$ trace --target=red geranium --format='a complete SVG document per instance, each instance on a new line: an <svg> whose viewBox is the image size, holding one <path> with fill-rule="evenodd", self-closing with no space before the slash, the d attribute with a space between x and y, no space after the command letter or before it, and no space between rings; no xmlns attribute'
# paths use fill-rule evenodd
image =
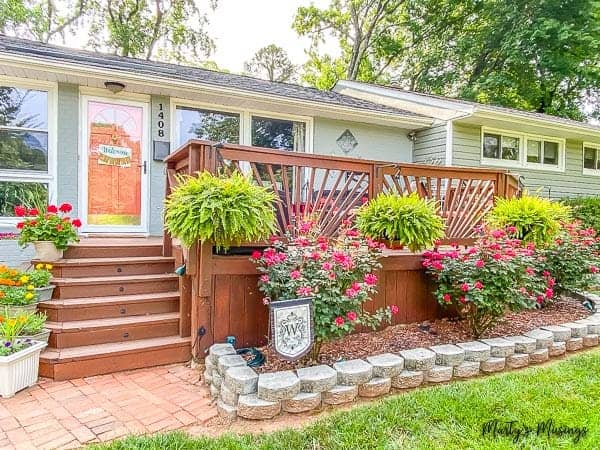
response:
<svg viewBox="0 0 600 450"><path fill-rule="evenodd" d="M27 213L27 209L24 207L19 205L14 207L14 212L17 217L24 217Z"/></svg>
<svg viewBox="0 0 600 450"><path fill-rule="evenodd" d="M71 212L73 208L71 204L67 203L62 203L58 209L63 213L67 213Z"/></svg>
<svg viewBox="0 0 600 450"><path fill-rule="evenodd" d="M58 210L57 206L53 205L49 205L47 208L47 212L50 213L54 214L58 212Z"/></svg>

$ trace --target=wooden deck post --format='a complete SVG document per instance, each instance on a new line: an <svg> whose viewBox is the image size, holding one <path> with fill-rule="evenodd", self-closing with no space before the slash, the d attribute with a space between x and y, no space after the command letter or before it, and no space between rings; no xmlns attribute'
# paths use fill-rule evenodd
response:
<svg viewBox="0 0 600 450"><path fill-rule="evenodd" d="M206 350L214 343L212 316L213 312L212 260L212 243L201 243L197 248L197 270L196 275L193 279L192 288L191 323L191 329L193 349L193 356L200 358L204 357ZM193 346L196 341L200 345ZM203 328L205 334L200 334Z"/></svg>

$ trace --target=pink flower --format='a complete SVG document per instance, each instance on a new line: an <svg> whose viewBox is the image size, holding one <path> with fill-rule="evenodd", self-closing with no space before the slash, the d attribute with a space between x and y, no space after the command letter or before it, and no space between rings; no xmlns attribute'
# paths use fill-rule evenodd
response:
<svg viewBox="0 0 600 450"><path fill-rule="evenodd" d="M27 214L27 210L25 207L21 206L15 206L14 208L14 212L17 217L23 217Z"/></svg>
<svg viewBox="0 0 600 450"><path fill-rule="evenodd" d="M484 286L482 282L480 281L476 281L474 284L474 286L475 288L480 290L484 288Z"/></svg>
<svg viewBox="0 0 600 450"><path fill-rule="evenodd" d="M467 299L463 296L460 296L459 298L459 302L462 304L466 304L467 303Z"/></svg>
<svg viewBox="0 0 600 450"><path fill-rule="evenodd" d="M309 232L310 232L314 225L314 222L310 221L309 222L305 222L300 225L299 228L299 232L305 234Z"/></svg>
<svg viewBox="0 0 600 450"><path fill-rule="evenodd" d="M347 290L346 288L345 294L347 297L352 298L356 297L358 295L358 291L352 288L348 288Z"/></svg>
<svg viewBox="0 0 600 450"><path fill-rule="evenodd" d="M352 311L351 311L349 312L348 312L346 316L347 316L348 320L352 322L356 320L357 319L357 315L356 312Z"/></svg>
<svg viewBox="0 0 600 450"><path fill-rule="evenodd" d="M265 297L262 299L262 303L265 305L268 305L270 303L270 299L269 297Z"/></svg>
<svg viewBox="0 0 600 450"><path fill-rule="evenodd" d="M450 303L452 300L450 295L448 294L444 294L443 299L446 303Z"/></svg>
<svg viewBox="0 0 600 450"><path fill-rule="evenodd" d="M485 262L482 260L480 259L475 262L475 266L478 268L483 268L485 266Z"/></svg>
<svg viewBox="0 0 600 450"><path fill-rule="evenodd" d="M328 279L333 281L337 279L335 272L329 272L328 275Z"/></svg>
<svg viewBox="0 0 600 450"><path fill-rule="evenodd" d="M351 286L352 289L358 292L361 291L362 287L358 282L353 282Z"/></svg>
<svg viewBox="0 0 600 450"><path fill-rule="evenodd" d="M290 278L291 278L295 280L299 279L301 276L301 275L300 271L296 270L295 270L290 273Z"/></svg>
<svg viewBox="0 0 600 450"><path fill-rule="evenodd" d="M493 230L491 234L494 238L498 239L503 237L507 234L502 230Z"/></svg>
<svg viewBox="0 0 600 450"><path fill-rule="evenodd" d="M476 247L470 247L468 251L468 254L471 255L475 254L478 251Z"/></svg>
<svg viewBox="0 0 600 450"><path fill-rule="evenodd" d="M305 287L299 287L296 292L299 295L303 297L307 297L311 295L312 295L312 288L307 286L303 286Z"/></svg>
<svg viewBox="0 0 600 450"><path fill-rule="evenodd" d="M536 302L539 304L542 304L544 301L544 296L540 295L539 294L536 298Z"/></svg>
<svg viewBox="0 0 600 450"><path fill-rule="evenodd" d="M259 260L261 257L261 252L257 250L254 250L252 253L251 258L254 260Z"/></svg>
<svg viewBox="0 0 600 450"><path fill-rule="evenodd" d="M589 267L589 269L591 273L595 274L599 272L600 270L599 268L593 265Z"/></svg>
<svg viewBox="0 0 600 450"><path fill-rule="evenodd" d="M337 326L339 327L343 326L345 322L343 318L341 316L337 316L334 321Z"/></svg>
<svg viewBox="0 0 600 450"><path fill-rule="evenodd" d="M547 281L547 286L549 287L553 287L556 283L554 278L550 277L549 277Z"/></svg>
<svg viewBox="0 0 600 450"><path fill-rule="evenodd" d="M389 308L392 314L394 315L398 313L399 311L399 309L397 305L390 305Z"/></svg>
<svg viewBox="0 0 600 450"><path fill-rule="evenodd" d="M525 272L529 275L534 275L535 271L533 268L529 267L528 266L525 270Z"/></svg>
<svg viewBox="0 0 600 450"><path fill-rule="evenodd" d="M432 268L439 271L439 270L443 270L444 266L438 261L434 261L431 265Z"/></svg>
<svg viewBox="0 0 600 450"><path fill-rule="evenodd" d="M462 285L461 283L460 289L464 292L468 292L470 289L470 287L468 283L463 283Z"/></svg>
<svg viewBox="0 0 600 450"><path fill-rule="evenodd" d="M369 273L364 276L364 281L367 285L371 285L371 286L376 284L378 280L378 278L375 274Z"/></svg>
<svg viewBox="0 0 600 450"><path fill-rule="evenodd" d="M321 267L323 270L328 271L332 269L332 264L328 262L324 262Z"/></svg>
<svg viewBox="0 0 600 450"><path fill-rule="evenodd" d="M327 251L328 247L328 244L325 242L321 242L323 243L318 243L317 247L318 247L320 251Z"/></svg>
<svg viewBox="0 0 600 450"><path fill-rule="evenodd" d="M321 254L317 252L313 252L310 256L311 259L316 261L320 259L321 258Z"/></svg>
<svg viewBox="0 0 600 450"><path fill-rule="evenodd" d="M351 229L346 232L347 236L351 237L355 237L359 236L359 234L357 230L355 229Z"/></svg>
<svg viewBox="0 0 600 450"><path fill-rule="evenodd" d="M554 296L554 292L552 288L547 288L545 291L545 297L549 299L550 299Z"/></svg>
<svg viewBox="0 0 600 450"><path fill-rule="evenodd" d="M260 281L263 283L268 283L270 280L269 276L265 274L260 277Z"/></svg>
<svg viewBox="0 0 600 450"><path fill-rule="evenodd" d="M502 255L498 253L494 253L492 256L494 260L500 260L502 259Z"/></svg>
<svg viewBox="0 0 600 450"><path fill-rule="evenodd" d="M506 229L507 233L511 234L515 234L517 232L517 228L514 226L508 226Z"/></svg>

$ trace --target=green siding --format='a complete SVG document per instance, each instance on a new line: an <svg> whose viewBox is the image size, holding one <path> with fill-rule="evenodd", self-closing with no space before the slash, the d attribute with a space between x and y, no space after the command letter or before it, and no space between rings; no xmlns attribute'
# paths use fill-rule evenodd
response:
<svg viewBox="0 0 600 450"><path fill-rule="evenodd" d="M531 193L539 189L541 195L557 198L571 196L596 196L600 194L600 176L593 176L583 175L582 141L567 139L566 144L566 167L565 172L540 171L522 168L510 169L512 173L520 175L525 186ZM477 167L481 166L481 127L474 126L459 125L454 123L454 142L453 165Z"/></svg>
<svg viewBox="0 0 600 450"><path fill-rule="evenodd" d="M59 84L58 89L57 128L58 142L57 151L58 155L57 180L57 203L68 202L72 204L74 208L72 215L75 217L79 215L78 208L78 194L79 190L78 179L78 173L79 169L78 160L79 103L79 90L78 85L68 84Z"/></svg>
<svg viewBox="0 0 600 450"><path fill-rule="evenodd" d="M410 162L412 158L412 143L408 136L408 131L391 127L380 126L362 123L341 121L322 118L314 118L314 143L313 150L315 154L320 154L399 162ZM336 141L346 129L350 130L358 142L357 147L347 155L340 149Z"/></svg>
<svg viewBox="0 0 600 450"><path fill-rule="evenodd" d="M426 163L440 165L444 165L446 160L446 124L441 124L428 129L418 131L416 134L413 149L413 162L418 163Z"/></svg>

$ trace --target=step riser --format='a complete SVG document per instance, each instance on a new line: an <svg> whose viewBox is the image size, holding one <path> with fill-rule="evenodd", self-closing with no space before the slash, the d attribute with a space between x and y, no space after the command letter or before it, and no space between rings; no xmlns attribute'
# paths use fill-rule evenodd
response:
<svg viewBox="0 0 600 450"><path fill-rule="evenodd" d="M105 247L93 246L74 246L67 249L64 254L64 258L72 259L83 258L107 258L130 257L139 257L162 256L162 247L155 245L145 246L109 246Z"/></svg>
<svg viewBox="0 0 600 450"><path fill-rule="evenodd" d="M72 285L74 286L65 285L56 287L53 294L53 299L68 299L81 297L84 292L86 296L93 297L144 294L152 293L178 291L178 279L167 279L165 280L156 280L145 282L131 282L108 284Z"/></svg>
<svg viewBox="0 0 600 450"><path fill-rule="evenodd" d="M129 325L96 330L84 330L73 332L52 333L50 337L49 344L51 348L61 349L89 345L122 342L144 339L170 336L175 335L179 332L179 324L177 320L166 323L161 323L155 324L151 323L134 326Z"/></svg>
<svg viewBox="0 0 600 450"><path fill-rule="evenodd" d="M61 381L122 371L175 363L186 362L191 358L190 345L174 347L169 347L130 354L105 356L83 360L64 362L50 360L40 357L40 376L45 377L52 378L57 381Z"/></svg>
<svg viewBox="0 0 600 450"><path fill-rule="evenodd" d="M158 263L129 264L93 265L88 265L55 267L53 270L53 276L60 278L76 278L93 277L116 276L142 275L157 274L162 274L173 273L174 269L173 262L160 262Z"/></svg>
<svg viewBox="0 0 600 450"><path fill-rule="evenodd" d="M153 301L117 304L97 306L77 306L60 308L48 308L40 303L39 309L47 314L49 321L58 322L63 322L110 318L176 312L179 310L179 303L178 299L166 299Z"/></svg>

